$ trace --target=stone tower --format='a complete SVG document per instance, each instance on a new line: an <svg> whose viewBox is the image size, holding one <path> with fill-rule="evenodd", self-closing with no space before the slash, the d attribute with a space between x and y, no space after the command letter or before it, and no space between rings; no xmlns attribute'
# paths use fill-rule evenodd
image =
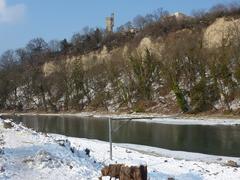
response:
<svg viewBox="0 0 240 180"><path fill-rule="evenodd" d="M113 14L112 12L111 17L106 17L106 31L110 33L113 32L114 22L114 12Z"/></svg>

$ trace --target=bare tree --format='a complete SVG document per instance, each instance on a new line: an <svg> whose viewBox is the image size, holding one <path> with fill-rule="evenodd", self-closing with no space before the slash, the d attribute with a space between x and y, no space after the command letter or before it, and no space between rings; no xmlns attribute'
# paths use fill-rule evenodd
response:
<svg viewBox="0 0 240 180"><path fill-rule="evenodd" d="M133 20L133 25L137 28L142 30L146 24L146 20L143 16L140 15L136 16Z"/></svg>

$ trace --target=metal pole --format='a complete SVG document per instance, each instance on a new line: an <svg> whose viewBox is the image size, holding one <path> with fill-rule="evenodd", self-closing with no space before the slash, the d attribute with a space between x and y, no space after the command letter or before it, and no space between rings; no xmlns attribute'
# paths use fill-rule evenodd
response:
<svg viewBox="0 0 240 180"><path fill-rule="evenodd" d="M110 160L112 160L112 125L111 118L109 118L109 136L110 150Z"/></svg>

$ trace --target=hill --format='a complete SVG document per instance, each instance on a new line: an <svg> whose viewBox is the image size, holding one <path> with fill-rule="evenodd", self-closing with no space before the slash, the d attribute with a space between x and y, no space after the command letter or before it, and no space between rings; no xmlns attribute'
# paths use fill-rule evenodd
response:
<svg viewBox="0 0 240 180"><path fill-rule="evenodd" d="M119 27L115 33L108 33L100 29L85 29L85 34L75 33L70 41L64 40L59 42L55 41L47 43L41 38L32 39L24 48L6 51L1 57L0 64L0 108L4 111L84 111L137 112L154 112L168 114L180 112L189 113L227 113L240 114L240 29L239 23L240 19L240 6L236 4L226 6L218 5L205 12L195 12L193 16L187 16L181 13L170 14L166 11L159 9L153 13L145 16L138 16L129 22Z"/></svg>

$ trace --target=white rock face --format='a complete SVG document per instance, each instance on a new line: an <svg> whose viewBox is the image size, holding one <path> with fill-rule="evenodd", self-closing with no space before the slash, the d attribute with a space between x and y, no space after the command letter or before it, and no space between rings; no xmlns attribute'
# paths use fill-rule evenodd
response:
<svg viewBox="0 0 240 180"><path fill-rule="evenodd" d="M129 53L129 47L126 45L125 45L122 52L122 56L125 58L127 58Z"/></svg>
<svg viewBox="0 0 240 180"><path fill-rule="evenodd" d="M49 76L56 71L56 67L54 63L52 62L46 62L43 66L43 72L46 77Z"/></svg>
<svg viewBox="0 0 240 180"><path fill-rule="evenodd" d="M110 59L113 52L118 51L118 49L115 49L112 51L110 53L105 45L102 50L100 52L98 51L93 51L87 54L77 56L73 56L68 58L69 61L73 62L77 60L78 62L79 60L83 63L83 67L84 69L88 69L90 67L94 66L94 65L103 63L104 61L108 61Z"/></svg>
<svg viewBox="0 0 240 180"><path fill-rule="evenodd" d="M147 49L151 49L152 47L152 42L150 38L145 37L145 38L142 39L139 45L138 49L142 51L144 51L147 47Z"/></svg>
<svg viewBox="0 0 240 180"><path fill-rule="evenodd" d="M164 45L163 43L159 42L154 42L148 37L144 37L146 38L143 38L139 44L139 46L137 48L138 53L142 56L145 56L146 50L147 49L152 53L154 53L156 55L161 56L161 53L163 49Z"/></svg>
<svg viewBox="0 0 240 180"><path fill-rule="evenodd" d="M205 47L211 48L215 48L220 47L223 45L229 45L230 43L234 43L235 40L240 38L240 19L233 19L219 18L211 25L207 28L204 34L204 43Z"/></svg>

